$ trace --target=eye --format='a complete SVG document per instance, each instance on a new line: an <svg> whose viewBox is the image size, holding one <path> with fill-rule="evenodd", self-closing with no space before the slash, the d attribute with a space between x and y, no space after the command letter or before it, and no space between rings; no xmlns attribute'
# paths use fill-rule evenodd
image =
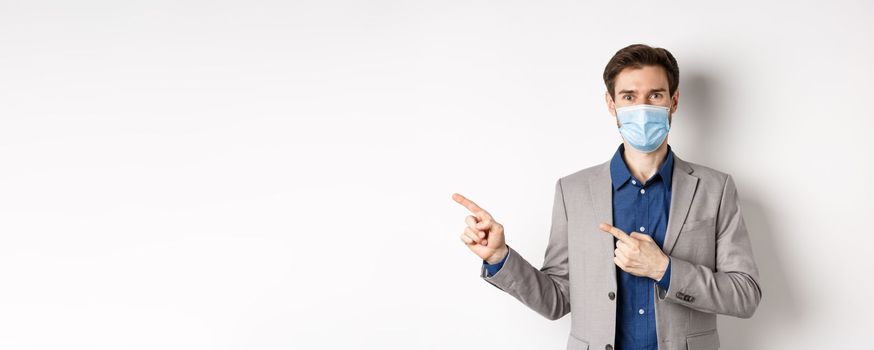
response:
<svg viewBox="0 0 874 350"><path fill-rule="evenodd" d="M632 96L630 95L624 95L621 97L625 100L630 101L632 98Z"/></svg>
<svg viewBox="0 0 874 350"><path fill-rule="evenodd" d="M654 99L657 99L662 97L661 93L652 93L650 97Z"/></svg>

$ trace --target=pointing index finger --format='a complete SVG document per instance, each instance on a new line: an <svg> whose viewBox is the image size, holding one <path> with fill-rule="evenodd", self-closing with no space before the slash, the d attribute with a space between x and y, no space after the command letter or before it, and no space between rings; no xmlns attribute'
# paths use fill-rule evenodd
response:
<svg viewBox="0 0 874 350"><path fill-rule="evenodd" d="M605 223L599 225L600 229L611 234L618 239L626 243L630 243L632 239L630 236L621 230L611 225Z"/></svg>
<svg viewBox="0 0 874 350"><path fill-rule="evenodd" d="M452 199L465 207L471 212L477 215L484 214L488 216L489 214L472 201L468 199L462 195L457 193L453 193Z"/></svg>

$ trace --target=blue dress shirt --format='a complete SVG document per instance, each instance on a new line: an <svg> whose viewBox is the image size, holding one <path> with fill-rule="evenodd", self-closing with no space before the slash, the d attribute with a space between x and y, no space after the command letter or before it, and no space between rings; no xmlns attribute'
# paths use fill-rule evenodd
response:
<svg viewBox="0 0 874 350"><path fill-rule="evenodd" d="M666 232L671 199L671 184L673 168L673 153L669 145L666 157L657 173L644 182L632 176L623 158L624 145L620 145L613 157L610 164L613 197L612 204L614 226L627 233L636 232L650 235L660 248L662 247ZM663 290L669 290L671 266L670 262L661 280L655 281L649 278L634 276L616 267L618 289L615 350L654 350L658 348L655 319L654 300L654 290L656 282ZM483 261L488 276L492 276L500 270L506 260L506 256L497 264L489 264Z"/></svg>

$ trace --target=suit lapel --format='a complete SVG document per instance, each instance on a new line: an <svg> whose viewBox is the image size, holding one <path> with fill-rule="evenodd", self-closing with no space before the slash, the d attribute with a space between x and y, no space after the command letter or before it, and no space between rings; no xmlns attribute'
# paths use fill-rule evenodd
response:
<svg viewBox="0 0 874 350"><path fill-rule="evenodd" d="M613 224L612 209L612 182L610 172L610 162L608 161L601 166L597 175L589 178L590 191L595 215L596 222L594 226L586 229L590 229L602 236L597 240L602 243L605 249L599 249L598 252L607 252L612 257L614 246L613 237L609 234L601 231L597 226L601 223ZM612 266L612 259L610 261Z"/></svg>
<svg viewBox="0 0 874 350"><path fill-rule="evenodd" d="M680 230L685 221L691 205L698 183L698 178L692 175L692 168L684 161L677 157L675 152L674 157L674 166L672 178L672 192L666 236L663 246L663 251L669 256L680 234Z"/></svg>

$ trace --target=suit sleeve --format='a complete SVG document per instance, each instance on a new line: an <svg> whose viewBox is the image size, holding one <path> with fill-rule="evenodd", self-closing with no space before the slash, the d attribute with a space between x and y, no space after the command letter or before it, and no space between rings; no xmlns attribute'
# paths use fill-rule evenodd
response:
<svg viewBox="0 0 874 350"><path fill-rule="evenodd" d="M543 267L538 269L525 260L516 250L508 245L509 252L503 265L494 275L488 276L485 266L481 270L481 276L484 280L514 297L530 308L546 318L552 320L557 320L570 312L568 268L567 218L562 190L561 179L555 183L555 192L549 241L546 249Z"/></svg>
<svg viewBox="0 0 874 350"><path fill-rule="evenodd" d="M659 290L659 298L684 305L693 309L704 312L729 315L746 319L753 315L762 297L762 293L758 283L758 270L754 259L748 232L741 214L737 190L731 176L727 176L716 221L716 265L714 270L706 266L696 264L671 256L672 271L669 291Z"/></svg>

